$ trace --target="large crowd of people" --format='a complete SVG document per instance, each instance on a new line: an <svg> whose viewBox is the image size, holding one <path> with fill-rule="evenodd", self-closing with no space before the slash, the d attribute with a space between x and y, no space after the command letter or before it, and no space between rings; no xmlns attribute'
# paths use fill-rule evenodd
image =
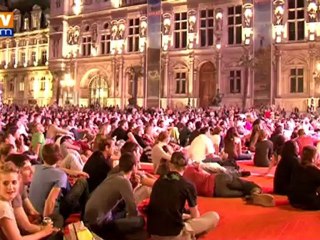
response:
<svg viewBox="0 0 320 240"><path fill-rule="evenodd" d="M251 160L256 167L265 167L265 176L275 167L274 180L274 194L287 195L291 205L296 208L312 210L320 210L320 171L318 167L318 152L320 148L320 117L310 113L288 112L272 107L242 111L236 107L172 109L150 109L136 108L120 109L115 107L105 108L82 108L70 106L62 108L54 105L49 107L3 105L1 109L0 122L0 239L62 239L66 219L73 213L80 213L83 221L90 230L104 239L194 239L199 235L215 228L219 222L219 214L215 211L199 214L197 197L232 197L243 198L245 203L271 207L275 205L274 195L264 193L258 184L244 179L251 173L240 168L237 161ZM146 206L138 210L143 202Z"/></svg>

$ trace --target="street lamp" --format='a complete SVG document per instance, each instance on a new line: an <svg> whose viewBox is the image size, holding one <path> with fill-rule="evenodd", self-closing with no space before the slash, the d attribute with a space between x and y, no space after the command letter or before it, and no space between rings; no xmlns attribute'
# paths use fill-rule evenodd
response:
<svg viewBox="0 0 320 240"><path fill-rule="evenodd" d="M66 88L67 97L66 98L66 104L69 104L70 103L69 98L69 92L72 87L74 87L75 83L75 80L71 78L71 74L70 73L66 73L63 80L60 81L60 84L63 89Z"/></svg>

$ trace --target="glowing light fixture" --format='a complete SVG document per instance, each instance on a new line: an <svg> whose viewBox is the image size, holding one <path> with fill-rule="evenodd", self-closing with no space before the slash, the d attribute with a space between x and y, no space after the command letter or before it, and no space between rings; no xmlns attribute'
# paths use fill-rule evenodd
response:
<svg viewBox="0 0 320 240"><path fill-rule="evenodd" d="M111 0L111 3L112 7L117 8L119 8L121 5L121 0Z"/></svg>
<svg viewBox="0 0 320 240"><path fill-rule="evenodd" d="M72 8L73 12L75 15L79 15L81 13L82 9L82 4L81 0L74 0L74 4Z"/></svg>

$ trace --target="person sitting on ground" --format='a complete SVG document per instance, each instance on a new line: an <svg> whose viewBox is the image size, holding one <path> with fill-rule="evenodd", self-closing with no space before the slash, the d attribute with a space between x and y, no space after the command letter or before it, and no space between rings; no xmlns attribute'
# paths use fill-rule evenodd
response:
<svg viewBox="0 0 320 240"><path fill-rule="evenodd" d="M153 146L151 152L151 156L153 164L154 173L156 174L160 174L160 175L164 173L168 170L168 161L170 161L173 150L169 145L170 139L169 133L167 131L163 131L162 133L161 131L157 139L157 143Z"/></svg>
<svg viewBox="0 0 320 240"><path fill-rule="evenodd" d="M272 162L273 150L273 143L269 140L267 138L267 134L264 130L260 130L259 133L259 140L256 144L255 151L255 153L253 161L255 166L260 167L269 167L271 160Z"/></svg>
<svg viewBox="0 0 320 240"><path fill-rule="evenodd" d="M168 239L182 239L184 237L190 239L196 235L206 232L216 227L219 221L219 215L215 212L208 212L200 216L197 204L197 194L194 185L188 181L182 176L186 166L188 165L188 161L182 152L174 152L170 161L170 172L165 175L160 177L154 184L149 204L147 208L147 229L153 239L161 240ZM188 202L190 215L184 214L184 208Z"/></svg>
<svg viewBox="0 0 320 240"><path fill-rule="evenodd" d="M51 223L47 224L41 229L37 229L33 234L22 236L19 230L18 226L11 203L17 195L19 191L19 187L20 181L19 171L12 162L7 162L0 167L0 238L5 240L14 239L34 239L32 240L42 239L48 236L59 229L54 229Z"/></svg>
<svg viewBox="0 0 320 240"><path fill-rule="evenodd" d="M191 159L198 162L201 162L207 159L208 159L216 161L220 160L219 156L215 155L215 151L214 146L211 140L208 135L209 135L209 128L207 127L202 127L199 132L200 134L196 137L194 139L191 143L189 149L188 147L188 152Z"/></svg>
<svg viewBox="0 0 320 240"><path fill-rule="evenodd" d="M37 211L45 217L49 217L53 219L58 219L62 227L63 225L63 220L60 214L59 209L62 198L66 193L70 187L68 181L67 174L62 170L56 167L57 162L61 160L60 147L54 144L45 144L42 151L44 164L35 166L35 170L33 178L30 187L29 193L30 199L33 205Z"/></svg>
<svg viewBox="0 0 320 240"><path fill-rule="evenodd" d="M92 193L96 188L107 176L110 170L112 169L113 165L111 159L111 157L114 151L114 142L111 138L107 138L105 137L100 139L100 140L97 144L98 150L93 153L89 158L85 164L83 168L83 171L87 173L90 177L87 180L89 187L89 192Z"/></svg>
<svg viewBox="0 0 320 240"><path fill-rule="evenodd" d="M281 125L277 125L275 129L270 138L273 144L274 160L272 165L274 166L278 164L281 154L281 152L285 143L285 138L283 135L283 128Z"/></svg>
<svg viewBox="0 0 320 240"><path fill-rule="evenodd" d="M294 207L303 209L308 210L320 210L320 169L316 166L317 154L317 149L313 146L305 146L302 151L301 159L301 163L294 167L292 175L288 192L288 196L290 204Z"/></svg>
<svg viewBox="0 0 320 240"><path fill-rule="evenodd" d="M38 123L34 126L31 141L31 147L30 145L31 150L37 158L42 160L42 148L45 143L44 130L45 132L44 126L40 123Z"/></svg>
<svg viewBox="0 0 320 240"><path fill-rule="evenodd" d="M29 197L28 199L27 187L31 182L33 174L33 170L29 159L26 155L22 154L11 154L6 158L6 162L12 162L19 170L21 175L21 179L20 190L16 197L12 200L12 205L17 223L20 229L28 233L34 233L42 230L42 225L30 223L28 216L36 221L40 224L41 214L37 212L31 203Z"/></svg>
<svg viewBox="0 0 320 240"><path fill-rule="evenodd" d="M185 170L183 176L195 185L197 192L199 196L210 197L226 197L230 198L235 197L246 197L247 202L255 205L270 206L270 207L275 205L273 196L269 194L263 194L261 187L253 182L247 181L239 178L239 174L232 172L211 173L211 174L201 169L198 163L194 161L194 163L188 165Z"/></svg>
<svg viewBox="0 0 320 240"><path fill-rule="evenodd" d="M62 155L63 159L61 163L59 163L59 166L63 168L79 171L82 171L84 166L84 161L82 157L79 152L80 149L74 148L76 146L73 146L71 137L69 136L63 136L60 140L60 148Z"/></svg>
<svg viewBox="0 0 320 240"><path fill-rule="evenodd" d="M294 141L290 140L285 143L282 149L281 156L279 163L277 165L275 172L273 181L273 185L274 193L276 194L283 195L287 195L288 193L289 185L291 181L292 173L295 166L299 164L300 160L298 156L298 153L299 149L297 143Z"/></svg>
<svg viewBox="0 0 320 240"><path fill-rule="evenodd" d="M306 134L304 129L302 128L297 131L298 136L296 140L297 143L299 148L299 155L303 154L302 153L303 148L306 146L314 146L316 142L311 136L307 135Z"/></svg>
<svg viewBox="0 0 320 240"><path fill-rule="evenodd" d="M60 127L59 128L60 122L58 118L55 118L53 121L53 123L49 125L49 126L46 133L46 142L49 143L53 143L56 137L56 136L61 135L68 135L73 136L73 134L67 130L64 129Z"/></svg>
<svg viewBox="0 0 320 240"><path fill-rule="evenodd" d="M0 146L0 166L4 163L6 158L7 158L7 156L15 152L14 147L12 144L6 143L1 143Z"/></svg>
<svg viewBox="0 0 320 240"><path fill-rule="evenodd" d="M224 139L224 152L228 154L228 159L232 161L243 160L250 160L251 158L251 154L246 154L242 153L241 139L240 138L235 127L230 127L227 131L225 136Z"/></svg>
<svg viewBox="0 0 320 240"><path fill-rule="evenodd" d="M130 235L138 234L137 239L141 240L146 239L146 237L142 230L144 226L144 221L143 217L138 216L138 214L131 184L129 180L133 172L136 171L136 160L134 154L126 153L121 156L119 160L119 173L110 174L94 191L88 201L85 207L84 220L89 229L104 239L129 239ZM125 205L125 209L119 204L124 200Z"/></svg>

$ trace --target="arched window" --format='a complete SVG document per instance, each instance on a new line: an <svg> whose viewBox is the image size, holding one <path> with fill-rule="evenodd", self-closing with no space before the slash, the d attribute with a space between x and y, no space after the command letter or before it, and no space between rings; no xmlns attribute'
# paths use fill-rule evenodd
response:
<svg viewBox="0 0 320 240"><path fill-rule="evenodd" d="M106 76L100 75L96 75L92 77L92 78L89 85L90 95L90 104L97 104L101 106L103 106L107 104L108 92L108 84Z"/></svg>

